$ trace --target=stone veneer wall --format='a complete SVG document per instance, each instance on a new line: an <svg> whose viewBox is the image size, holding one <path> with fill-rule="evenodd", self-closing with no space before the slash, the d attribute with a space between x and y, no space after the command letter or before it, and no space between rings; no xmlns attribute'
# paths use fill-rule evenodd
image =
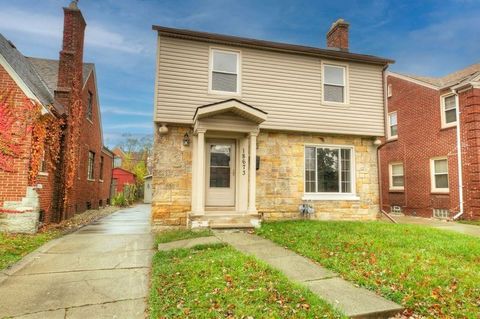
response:
<svg viewBox="0 0 480 319"><path fill-rule="evenodd" d="M261 132L258 137L257 154L260 158L260 168L257 172L257 208L266 220L299 218L298 206L303 203L302 199L304 188L304 144L320 144L353 145L355 150L356 191L361 200L355 201L314 201L315 212L314 218L319 219L354 220L371 220L376 218L379 211L378 178L376 149L371 138L364 138L352 136L322 136L311 134L292 134L273 132ZM186 226L187 213L191 210L192 145L185 147L183 143L183 136L190 128L169 126L169 132L165 135L156 134L154 148L154 169L152 183L153 187L152 210L152 217L156 227L179 227Z"/></svg>
<svg viewBox="0 0 480 319"><path fill-rule="evenodd" d="M160 135L157 128L156 131L154 145L154 153L152 187L153 192L152 203L152 217L155 227L177 227L186 226L187 212L191 211L191 191L192 169L192 137L190 132L191 141L190 146L183 146L183 138L185 133L191 129L184 127L179 127L169 126L169 132L165 135Z"/></svg>
<svg viewBox="0 0 480 319"><path fill-rule="evenodd" d="M376 148L373 144L373 139L350 136L322 136L310 134L292 134L273 132L261 132L258 137L257 154L260 158L260 168L257 172L257 209L266 220L287 219L300 218L298 206L303 203L302 197L304 193L304 150L305 144L354 145L355 153L356 191L361 200L356 201L312 201L315 208L315 219L334 220L369 220L376 219L379 209L378 177Z"/></svg>

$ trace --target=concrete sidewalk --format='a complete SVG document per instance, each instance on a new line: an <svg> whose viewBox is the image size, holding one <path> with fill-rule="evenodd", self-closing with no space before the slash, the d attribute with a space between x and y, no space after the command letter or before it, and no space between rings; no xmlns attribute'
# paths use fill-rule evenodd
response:
<svg viewBox="0 0 480 319"><path fill-rule="evenodd" d="M457 222L445 221L432 218L427 218L411 216L403 216L391 215L398 223L403 224L413 224L418 225L427 226L439 229L452 231L472 236L480 237L480 226L459 223ZM387 218L382 216L382 221L389 222Z"/></svg>
<svg viewBox="0 0 480 319"><path fill-rule="evenodd" d="M126 318L131 319L144 317L149 284L149 274L153 252L153 237L150 233L150 205L139 205L131 208L121 210L105 218L74 233L48 243L13 267L5 271L0 279L0 318L8 317L29 319L40 318Z"/></svg>
<svg viewBox="0 0 480 319"><path fill-rule="evenodd" d="M255 235L251 235L241 232L216 232L215 235L221 240L231 245L240 251L254 256L281 271L291 280L306 286L315 293L322 299L328 302L348 316L354 318L388 318L402 311L402 307L395 303L385 299L368 290L356 287L352 284L340 278L337 274L322 267L310 260L282 247L279 246L268 240Z"/></svg>

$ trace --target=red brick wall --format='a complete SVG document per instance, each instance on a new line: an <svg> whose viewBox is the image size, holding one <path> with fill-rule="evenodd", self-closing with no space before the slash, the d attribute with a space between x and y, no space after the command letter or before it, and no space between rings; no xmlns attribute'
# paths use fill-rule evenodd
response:
<svg viewBox="0 0 480 319"><path fill-rule="evenodd" d="M0 169L0 207L2 207L4 201L18 201L26 195L26 189L28 182L28 171L31 140L31 134L25 134L25 127L23 121L17 121L14 127L14 131L22 138L17 142L22 142L21 150L24 158L13 159L13 172L5 172ZM16 115L25 114L22 110L22 106L25 101L26 96L4 68L0 65L0 91L2 94L10 92L14 105Z"/></svg>
<svg viewBox="0 0 480 319"><path fill-rule="evenodd" d="M96 93L94 73L92 73L88 79L82 93L84 112L85 116L82 123L80 139L80 155L79 168L74 186L76 195L74 205L76 205L76 212L82 212L87 209L88 204L92 208L98 208L101 200L104 206L109 198L109 193L104 190L111 184L111 167L112 159L110 155L102 151L103 147L103 142L101 136L101 127L97 102L97 97L98 91ZM94 170L94 180L87 180L88 168L88 155L90 151L95 153ZM91 120L86 118L89 95L90 91L93 95L93 111ZM100 157L103 156L104 160L103 181L100 178Z"/></svg>
<svg viewBox="0 0 480 319"><path fill-rule="evenodd" d="M391 205L401 205L405 214L429 217L433 216L433 208L449 209L452 215L459 210L457 155L456 148L456 127L441 129L441 119L440 96L442 92L395 77L389 76L386 82L392 86L392 96L388 98L388 112L397 111L398 123L398 140L389 141L380 149L382 198L382 208L389 213ZM431 192L430 163L430 158L443 156L448 157L449 175L449 194L436 194ZM404 162L404 191L389 191L389 165L393 162Z"/></svg>
<svg viewBox="0 0 480 319"><path fill-rule="evenodd" d="M464 218L469 219L480 219L480 89L469 89L459 93L459 99L461 118L462 154L463 167L464 211Z"/></svg>

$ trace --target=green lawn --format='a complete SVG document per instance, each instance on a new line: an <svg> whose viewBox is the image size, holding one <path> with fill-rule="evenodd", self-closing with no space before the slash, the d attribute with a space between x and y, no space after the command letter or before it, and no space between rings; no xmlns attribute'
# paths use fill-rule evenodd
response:
<svg viewBox="0 0 480 319"><path fill-rule="evenodd" d="M208 229L202 230L192 230L184 229L182 230L171 230L163 231L157 234L156 239L156 244L164 243L186 239L190 239L192 238L212 236L212 232Z"/></svg>
<svg viewBox="0 0 480 319"><path fill-rule="evenodd" d="M251 257L247 256L228 246L220 244L199 246L189 249L183 249L166 252L157 252L153 260L151 290L149 300L150 318L342 318L342 316L308 290L289 281L283 275ZM167 241L163 238L156 241ZM170 238L175 237L169 234Z"/></svg>
<svg viewBox="0 0 480 319"><path fill-rule="evenodd" d="M375 291L388 298L401 304L411 312L434 318L479 318L480 308L480 240L474 237L415 225L399 225L376 222L337 222L290 221L284 222L264 223L257 233L316 261L324 266L339 273L346 279Z"/></svg>
<svg viewBox="0 0 480 319"><path fill-rule="evenodd" d="M30 235L20 234L12 235L0 233L0 270L1 270L11 265L19 260L24 256L42 245L48 241L59 236L61 234L56 231L47 231L47 232Z"/></svg>

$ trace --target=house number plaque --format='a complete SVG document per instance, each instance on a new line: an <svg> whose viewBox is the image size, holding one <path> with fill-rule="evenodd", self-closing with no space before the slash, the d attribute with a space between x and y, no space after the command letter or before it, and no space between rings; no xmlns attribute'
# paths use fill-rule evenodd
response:
<svg viewBox="0 0 480 319"><path fill-rule="evenodd" d="M246 175L246 162L247 164L246 159L245 148L242 148L242 156L241 154L242 159L241 164L242 162L242 175Z"/></svg>

